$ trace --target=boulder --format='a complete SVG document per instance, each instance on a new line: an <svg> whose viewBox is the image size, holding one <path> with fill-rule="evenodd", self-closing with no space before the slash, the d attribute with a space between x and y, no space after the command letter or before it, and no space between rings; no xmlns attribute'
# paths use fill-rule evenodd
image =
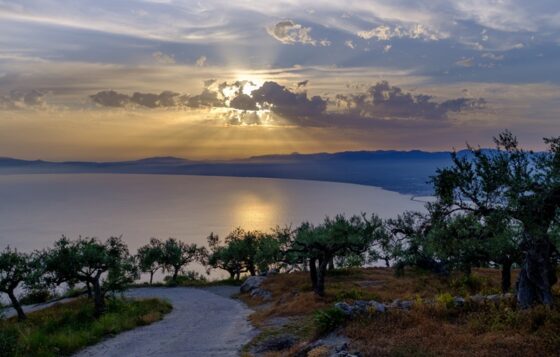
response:
<svg viewBox="0 0 560 357"><path fill-rule="evenodd" d="M264 300L270 300L272 297L272 293L269 291L265 289L259 288L254 288L250 293L251 296L254 297L258 297Z"/></svg>
<svg viewBox="0 0 560 357"><path fill-rule="evenodd" d="M262 276L252 276L248 278L247 278L240 288L241 293L245 293L250 292L255 289L259 287L266 278Z"/></svg>
<svg viewBox="0 0 560 357"><path fill-rule="evenodd" d="M385 305L374 300L370 300L368 303L369 307L373 309L377 312L383 313L387 310L386 309Z"/></svg>
<svg viewBox="0 0 560 357"><path fill-rule="evenodd" d="M347 303L343 302L339 302L335 304L335 308L336 308L342 311L345 315L350 316L352 316L354 311L352 306Z"/></svg>
<svg viewBox="0 0 560 357"><path fill-rule="evenodd" d="M463 307L465 304L465 300L464 298L460 296L457 296L453 298L453 303L455 307Z"/></svg>

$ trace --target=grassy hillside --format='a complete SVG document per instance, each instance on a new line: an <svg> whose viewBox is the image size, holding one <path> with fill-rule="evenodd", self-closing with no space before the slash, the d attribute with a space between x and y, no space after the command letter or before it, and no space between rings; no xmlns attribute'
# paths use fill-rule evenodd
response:
<svg viewBox="0 0 560 357"><path fill-rule="evenodd" d="M454 305L451 299L455 296L467 297L478 294L500 294L500 272L492 269L475 269L472 277L468 280L459 275L446 279L431 274L415 271L407 271L402 277L396 277L392 269L369 268L330 272L327 283L327 293L325 298L318 298L312 293L307 273L281 274L267 278L262 287L272 292L272 300L265 302L246 296L241 297L257 310L251 317L252 322L262 330L262 334L253 341L252 346L269 337L288 333L297 336L298 342L287 350L267 353L271 356L298 355L308 344L333 330L350 338L350 350L357 350L364 356L532 356L556 355L560 345L560 306L547 309L541 307L525 311L516 310L514 298L506 298L497 302L468 303L460 307ZM350 319L332 311L334 303L343 301L351 303L357 300L372 300L389 303L396 299L411 300L414 304L410 310L389 309L384 313L372 311ZM560 291L555 285L556 295Z"/></svg>

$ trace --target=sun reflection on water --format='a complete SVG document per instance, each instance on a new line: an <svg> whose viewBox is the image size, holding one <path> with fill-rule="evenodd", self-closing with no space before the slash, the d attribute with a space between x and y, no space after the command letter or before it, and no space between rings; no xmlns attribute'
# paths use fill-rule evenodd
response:
<svg viewBox="0 0 560 357"><path fill-rule="evenodd" d="M278 224L279 213L280 209L274 199L268 199L250 192L243 192L238 196L233 209L233 218L236 226L240 226L249 230L268 230Z"/></svg>

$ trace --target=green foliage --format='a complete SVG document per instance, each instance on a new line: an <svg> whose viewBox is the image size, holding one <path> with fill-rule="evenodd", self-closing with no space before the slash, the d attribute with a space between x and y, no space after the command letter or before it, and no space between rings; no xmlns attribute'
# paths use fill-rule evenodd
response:
<svg viewBox="0 0 560 357"><path fill-rule="evenodd" d="M157 299L137 300L127 300L113 299L108 302L107 311L102 317L96 319L94 308L85 298L77 301L58 305L30 314L28 320L19 323L12 320L0 322L0 356L50 356L69 355L86 346L93 344L110 335L114 335L137 326L147 325L160 319L171 310L170 304Z"/></svg>
<svg viewBox="0 0 560 357"><path fill-rule="evenodd" d="M281 248L281 241L276 235L266 234L259 231L245 231L239 227L226 236L224 245L222 245L218 236L212 233L207 239L210 249L208 256L207 263L210 267L222 269L228 271L231 278L239 279L242 273L248 273L255 275L260 272L266 272L272 268L279 268L283 259Z"/></svg>
<svg viewBox="0 0 560 357"><path fill-rule="evenodd" d="M323 310L318 310L314 313L314 317L315 327L318 335L322 335L332 331L344 324L347 318L343 311L335 307L331 307Z"/></svg>
<svg viewBox="0 0 560 357"><path fill-rule="evenodd" d="M172 277L174 281L187 264L196 261L202 261L206 253L205 249L197 246L196 244L188 244L174 238L169 238L161 244L161 252L160 263L166 272L172 272L173 276Z"/></svg>
<svg viewBox="0 0 560 357"><path fill-rule="evenodd" d="M35 288L26 293L23 297L20 298L20 303L24 305L38 304L46 302L56 297L49 289L43 288Z"/></svg>
<svg viewBox="0 0 560 357"><path fill-rule="evenodd" d="M453 303L454 299L452 295L449 293L441 293L443 294L438 294L436 297L436 303L437 303L439 307L445 308L449 308L453 307Z"/></svg>
<svg viewBox="0 0 560 357"><path fill-rule="evenodd" d="M71 241L64 237L55 243L55 247L44 253L45 274L44 279L48 284L59 284L65 282L73 285L78 282L91 285L93 290L96 312L99 316L103 312L105 303L105 296L110 293L115 293L123 290L138 277L138 272L134 257L129 254L127 246L120 237L111 237L105 242L101 242L95 238L81 238Z"/></svg>
<svg viewBox="0 0 560 357"><path fill-rule="evenodd" d="M150 273L150 285L152 282L154 273L158 270L163 268L163 258L164 254L163 249L163 243L159 240L155 238L151 238L148 244L139 248L136 255L138 263L138 266L141 272Z"/></svg>

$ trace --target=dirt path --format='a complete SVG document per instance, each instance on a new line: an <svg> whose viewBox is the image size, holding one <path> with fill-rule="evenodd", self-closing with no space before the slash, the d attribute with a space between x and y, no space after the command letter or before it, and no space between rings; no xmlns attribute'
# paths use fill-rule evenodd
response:
<svg viewBox="0 0 560 357"><path fill-rule="evenodd" d="M174 310L161 321L120 334L79 352L76 356L81 357L101 356L105 357L114 356L122 357L127 356L187 356L191 357L224 356L237 356L241 347L251 339L255 333L247 319L251 311L240 302L227 297L239 288L232 287L220 287L207 289L185 288L142 288L134 289L126 293L127 296L143 298L148 297L154 297L166 299L172 303Z"/></svg>

